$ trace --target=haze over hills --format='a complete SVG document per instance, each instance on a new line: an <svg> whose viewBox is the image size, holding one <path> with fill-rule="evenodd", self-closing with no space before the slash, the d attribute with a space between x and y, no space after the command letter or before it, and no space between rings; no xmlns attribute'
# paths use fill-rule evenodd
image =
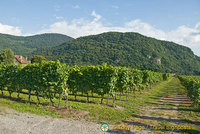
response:
<svg viewBox="0 0 200 134"><path fill-rule="evenodd" d="M151 70L161 72L176 72L179 74L199 74L200 70L200 58L193 53L190 48L171 42L167 41L158 40L153 38L147 37L137 33L127 33L111 32L106 33L77 38L77 39L66 42L61 45L49 48L42 48L37 50L32 53L32 56L36 54L45 56L48 60L55 60L59 59L60 61L70 65L87 65L91 64L95 65L104 63L105 62L112 65L119 66L123 66L135 68L145 70Z"/></svg>
<svg viewBox="0 0 200 134"><path fill-rule="evenodd" d="M0 34L0 51L4 50L4 49L8 48L12 49L15 54L26 55L27 55L32 52L38 48L44 47L55 46L59 45L65 42L74 39L70 37L65 35L52 33L47 33L49 34L43 34L31 36L16 36L5 34Z"/></svg>

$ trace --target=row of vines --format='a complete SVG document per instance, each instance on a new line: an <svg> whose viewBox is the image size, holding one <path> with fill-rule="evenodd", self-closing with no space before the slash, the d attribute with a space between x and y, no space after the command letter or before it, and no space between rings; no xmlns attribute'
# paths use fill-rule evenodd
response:
<svg viewBox="0 0 200 134"><path fill-rule="evenodd" d="M105 95L107 95L107 100L111 95L113 99L113 103L115 106L115 97L116 93L120 93L120 97L123 92L132 91L134 94L136 90L142 90L150 87L154 84L158 82L163 80L167 80L171 75L166 73L160 73L149 71L142 71L135 69L129 69L125 67L114 67L110 65L108 67L106 64L94 66L93 65L85 66L76 66L71 67L64 64L62 64L58 61L49 61L40 63L30 64L22 68L20 65L0 65L0 88L2 96L4 91L8 91L11 97L13 92L18 92L18 98L20 98L20 94L23 90L27 90L28 96L28 100L30 103L31 92L34 92L37 97L39 103L40 101L39 96L48 97L53 104L52 100L56 95L60 95L59 96L58 108L60 105L60 99L65 98L67 103L68 97L68 92L72 93L76 97L77 93L81 92L85 94L96 94L101 97L101 104ZM89 97L86 98L89 100Z"/></svg>
<svg viewBox="0 0 200 134"><path fill-rule="evenodd" d="M200 103L200 76L178 76L182 84L183 85L187 88L188 94L188 95L195 104L199 105Z"/></svg>

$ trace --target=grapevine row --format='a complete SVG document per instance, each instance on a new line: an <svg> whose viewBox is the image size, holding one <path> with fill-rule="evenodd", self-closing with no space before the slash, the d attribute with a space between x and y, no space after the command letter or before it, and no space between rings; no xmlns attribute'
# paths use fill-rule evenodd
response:
<svg viewBox="0 0 200 134"><path fill-rule="evenodd" d="M40 63L30 64L24 67L17 65L0 65L0 89L2 93L6 90L10 93L10 97L13 92L17 92L19 99L22 89L26 89L28 93L28 100L30 103L31 92L34 92L39 102L39 95L48 97L53 104L52 100L55 96L55 94L59 94L59 98L58 107L60 106L60 99L65 96L67 101L69 91L75 95L75 99L78 92L81 92L87 94L87 98L89 102L88 94L91 93L91 94L95 93L101 96L101 104L105 95L107 95L109 101L109 96L113 96L113 103L115 106L115 98L116 92L120 92L120 94L124 92L133 91L145 89L150 87L154 84L160 81L168 79L172 75L165 73L160 73L149 71L143 71L135 69L129 69L125 67L114 67L110 65L108 66L105 64L95 66L91 65L87 66L76 66L71 67L64 64L62 64L58 61L49 61Z"/></svg>
<svg viewBox="0 0 200 134"><path fill-rule="evenodd" d="M200 103L200 76L178 76L182 84L183 85L187 88L188 94L188 95L195 104L199 105Z"/></svg>

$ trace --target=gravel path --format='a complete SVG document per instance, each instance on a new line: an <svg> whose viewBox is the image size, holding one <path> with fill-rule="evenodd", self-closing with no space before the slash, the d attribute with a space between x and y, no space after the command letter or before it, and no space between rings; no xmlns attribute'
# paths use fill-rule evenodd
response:
<svg viewBox="0 0 200 134"><path fill-rule="evenodd" d="M32 114L26 113L20 113L11 109L10 109L0 106L0 134L101 134L100 125L89 122L83 120L79 121L80 120L67 119L57 118L53 118L46 116L40 116Z"/></svg>

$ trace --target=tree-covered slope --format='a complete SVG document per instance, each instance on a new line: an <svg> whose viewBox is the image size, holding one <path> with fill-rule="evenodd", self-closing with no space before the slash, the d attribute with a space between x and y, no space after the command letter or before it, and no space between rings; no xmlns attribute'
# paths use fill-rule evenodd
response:
<svg viewBox="0 0 200 134"><path fill-rule="evenodd" d="M12 49L15 54L26 55L29 53L30 53L38 48L50 46L57 46L65 42L74 39L70 37L65 35L59 34L54 34L50 33L52 34L45 34L30 36L25 36L27 37L21 36L16 36L4 34L0 34L0 51L2 51L7 48L8 48Z"/></svg>
<svg viewBox="0 0 200 134"><path fill-rule="evenodd" d="M136 68L141 69L145 69L162 72L176 72L180 74L198 74L200 70L200 58L194 54L188 47L182 46L175 43L166 41L158 40L153 38L147 37L137 33L127 33L109 32L101 34L83 37L67 42L59 46L48 48L39 49L33 53L45 56L48 60L54 60L58 59L62 62L64 62L70 65L81 65L92 64L96 65L105 62L112 65L116 65Z"/></svg>

